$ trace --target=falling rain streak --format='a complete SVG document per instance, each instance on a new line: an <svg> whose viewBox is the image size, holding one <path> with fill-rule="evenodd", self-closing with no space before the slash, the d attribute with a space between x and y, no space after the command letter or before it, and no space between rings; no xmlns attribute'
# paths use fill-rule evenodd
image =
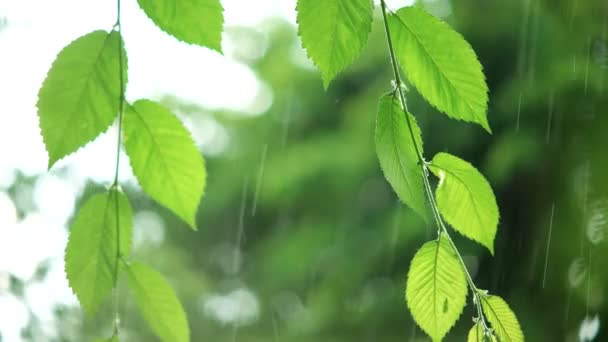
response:
<svg viewBox="0 0 608 342"><path fill-rule="evenodd" d="M236 242L234 250L233 261L233 270L238 272L239 268L239 264L242 257L241 248L244 238L245 240L244 227L244 219L245 215L247 194L248 186L248 180L249 179L245 178L242 189L241 194L241 199L239 212L239 216L237 230Z"/></svg>
<svg viewBox="0 0 608 342"><path fill-rule="evenodd" d="M265 144L262 151L261 159L258 173L256 183L251 212L251 216L255 216L257 208L257 203L259 194L261 190L263 177L264 173L264 169L268 147L268 144Z"/></svg>
<svg viewBox="0 0 608 342"><path fill-rule="evenodd" d="M552 203L550 218L549 225L549 230L547 239L546 250L544 267L542 285L543 290L545 287L547 271L548 262L549 258L550 248L552 233L553 223L555 211L555 203Z"/></svg>

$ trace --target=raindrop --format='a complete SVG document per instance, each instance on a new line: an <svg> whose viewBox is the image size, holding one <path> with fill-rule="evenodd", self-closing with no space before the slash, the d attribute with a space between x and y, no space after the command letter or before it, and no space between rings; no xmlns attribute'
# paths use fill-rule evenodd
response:
<svg viewBox="0 0 608 342"><path fill-rule="evenodd" d="M203 306L204 313L209 317L221 323L228 324L234 324L235 328L237 326L249 325L257 321L260 313L260 309L258 300L254 293L245 288L241 288L224 295L213 295L206 299Z"/></svg>
<svg viewBox="0 0 608 342"><path fill-rule="evenodd" d="M135 214L133 222L135 228L133 236L133 245L137 248L147 244L152 247L157 247L165 240L165 223L163 218L158 213L148 210L140 211Z"/></svg>
<svg viewBox="0 0 608 342"><path fill-rule="evenodd" d="M579 329L578 337L580 342L593 341L599 332L600 326L600 320L597 314L592 318L588 316L581 322Z"/></svg>

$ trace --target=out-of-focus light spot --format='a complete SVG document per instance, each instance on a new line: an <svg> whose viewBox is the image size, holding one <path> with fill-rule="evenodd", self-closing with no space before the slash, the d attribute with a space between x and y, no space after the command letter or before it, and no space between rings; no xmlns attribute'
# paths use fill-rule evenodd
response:
<svg viewBox="0 0 608 342"><path fill-rule="evenodd" d="M231 0L222 0L222 4L225 10L225 20L226 26L242 25L251 26L257 26L268 18L279 16L285 18L291 23L295 25L296 21L296 14L294 2L281 0L259 0L253 1Z"/></svg>
<svg viewBox="0 0 608 342"><path fill-rule="evenodd" d="M16 341L22 341L21 334L21 330L27 325L29 317L27 309L20 300L12 295L0 295L0 331L2 334L3 341L9 342Z"/></svg>
<svg viewBox="0 0 608 342"><path fill-rule="evenodd" d="M290 321L298 318L305 309L301 299L295 292L289 291L279 292L273 299L272 302L275 310L281 319L285 321Z"/></svg>
<svg viewBox="0 0 608 342"><path fill-rule="evenodd" d="M158 246L165 240L165 223L162 217L154 211L140 211L135 214L134 219L133 246L137 248L145 244L154 247Z"/></svg>
<svg viewBox="0 0 608 342"><path fill-rule="evenodd" d="M593 59L596 64L603 68L608 68L608 42L603 40L599 40L594 41L593 46Z"/></svg>
<svg viewBox="0 0 608 342"><path fill-rule="evenodd" d="M225 33L223 44L224 55L249 63L254 62L264 56L267 52L269 43L267 35L259 31L246 28L236 27L238 28L228 28Z"/></svg>
<svg viewBox="0 0 608 342"><path fill-rule="evenodd" d="M359 312L363 312L371 309L376 303L379 299L379 297L384 297L389 296L394 289L393 282L388 278L373 278L366 282L360 293L358 300L354 309Z"/></svg>
<svg viewBox="0 0 608 342"><path fill-rule="evenodd" d="M214 266L218 267L224 274L229 275L233 275L238 274L241 268L242 264L242 253L238 247L233 244L229 243L222 243L214 246L211 251L209 256L209 260L212 264Z"/></svg>
<svg viewBox="0 0 608 342"><path fill-rule="evenodd" d="M305 50L301 47L301 43L299 41L293 45L290 50L290 59L293 64L303 69L310 71L315 71L317 70L313 63L306 54Z"/></svg>
<svg viewBox="0 0 608 342"><path fill-rule="evenodd" d="M312 316L312 313L306 308L301 299L295 292L289 291L284 291L277 294L272 300L272 305L279 318L286 323L291 331L298 332L309 332L315 328L315 323Z"/></svg>
<svg viewBox="0 0 608 342"><path fill-rule="evenodd" d="M0 189L5 189L9 187L15 182L16 174L15 170L7 168L1 167L0 165Z"/></svg>
<svg viewBox="0 0 608 342"><path fill-rule="evenodd" d="M56 176L50 175L46 175L39 178L34 189L34 202L39 212L46 219L56 224L62 225L66 223L73 212L76 198L76 192L71 183Z"/></svg>
<svg viewBox="0 0 608 342"><path fill-rule="evenodd" d="M599 331L600 327L600 320L597 314L593 317L587 316L581 323L579 330L578 336L580 342L584 342L593 341L597 335Z"/></svg>
<svg viewBox="0 0 608 342"><path fill-rule="evenodd" d="M447 17L452 14L452 10L450 2L446 0L426 0L422 3L427 11L437 17L442 18Z"/></svg>
<svg viewBox="0 0 608 342"><path fill-rule="evenodd" d="M0 294L2 294L9 291L11 282L11 278L9 273L1 271L0 272Z"/></svg>
<svg viewBox="0 0 608 342"><path fill-rule="evenodd" d="M70 170L70 177L77 179L91 179L96 182L108 185L113 181L116 159L117 129L115 126L99 136L92 142L88 144L74 153L57 162L52 170L59 170L63 168ZM119 168L119 180L124 181L134 179L130 166L128 162L128 158L123 150L121 150L121 162Z"/></svg>
<svg viewBox="0 0 608 342"><path fill-rule="evenodd" d="M62 225L53 224L38 213L30 213L20 222L9 225L3 225L0 230L0 269L11 273L18 278L23 280L31 278L35 273L40 263L48 259L56 257L58 258L62 257L67 239L67 232Z"/></svg>
<svg viewBox="0 0 608 342"><path fill-rule="evenodd" d="M234 291L226 295L213 295L206 299L203 306L204 313L209 317L223 324L232 324L238 326L250 325L258 319L260 311L258 300L254 294L247 289L242 288Z"/></svg>
<svg viewBox="0 0 608 342"><path fill-rule="evenodd" d="M228 133L224 127L211 117L204 115L193 115L184 117L184 122L191 132L195 142L204 155L209 156L213 156L221 154L226 150L229 144L229 137Z"/></svg>
<svg viewBox="0 0 608 342"><path fill-rule="evenodd" d="M0 192L0 240L6 232L3 228L9 227L13 225L17 222L17 211L14 203L7 193L3 192Z"/></svg>
<svg viewBox="0 0 608 342"><path fill-rule="evenodd" d="M25 288L25 299L33 313L43 326L46 334L51 336L56 333L55 318L56 320L55 309L61 305L77 305L77 300L70 288L65 277L63 258L59 257L53 260L50 264L47 276L43 281L30 284Z"/></svg>

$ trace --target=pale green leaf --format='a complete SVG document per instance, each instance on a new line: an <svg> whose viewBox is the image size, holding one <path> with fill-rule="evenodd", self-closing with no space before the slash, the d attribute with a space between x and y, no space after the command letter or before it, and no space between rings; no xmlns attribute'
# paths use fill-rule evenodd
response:
<svg viewBox="0 0 608 342"><path fill-rule="evenodd" d="M199 202L204 191L206 176L203 158L193 141L189 133L177 117L164 107L154 102L147 100L136 101L132 106L127 106L124 119L125 147L130 160L133 171L144 191L155 200L172 211L195 229L195 218Z"/></svg>
<svg viewBox="0 0 608 342"><path fill-rule="evenodd" d="M108 129L118 114L120 99L120 81L119 50L123 55L123 84L127 82L126 55L119 32L94 31L73 41L59 53L39 91L37 104L40 129L49 157L48 165L49 169L60 159L74 152Z"/></svg>
<svg viewBox="0 0 608 342"><path fill-rule="evenodd" d="M150 19L161 29L179 40L189 43L207 47L220 52L222 51L221 44L221 39L224 21L223 10L220 0L138 0L139 5Z"/></svg>
<svg viewBox="0 0 608 342"><path fill-rule="evenodd" d="M116 280L119 255L125 256L130 254L132 230L132 213L130 205L125 195L113 187L108 193L94 195L80 208L72 223L65 255L65 269L68 281L85 312L90 315L96 312L100 304L110 293ZM117 225L120 229L117 235Z"/></svg>
<svg viewBox="0 0 608 342"><path fill-rule="evenodd" d="M402 202L409 206L426 220L427 214L424 197L422 173L417 154L416 147L421 151L423 147L420 128L418 126L414 117L408 113L415 143L412 139L404 111L395 92L384 96L380 100L376 123L375 137L376 151L380 164L385 176Z"/></svg>
<svg viewBox="0 0 608 342"><path fill-rule="evenodd" d="M461 120L478 123L488 131L491 132L486 116L488 96L488 89L480 62L472 48L464 38L445 23L426 12L423 8L416 6L403 8L388 17L388 21L398 60L405 71L408 78L427 101L449 116Z"/></svg>
<svg viewBox="0 0 608 342"><path fill-rule="evenodd" d="M133 263L127 268L128 278L128 284L135 298L138 307L143 316L153 331L165 342L185 342L189 341L189 329L186 315L176 295L173 290L161 274L147 266L139 263Z"/></svg>
<svg viewBox="0 0 608 342"><path fill-rule="evenodd" d="M421 328L426 333L435 341L441 341L457 320L464 308L467 294L467 285L464 272L446 236L442 233L438 240L428 242L417 252L412 261L408 274L406 286L406 296L407 304L415 321Z"/></svg>
<svg viewBox="0 0 608 342"><path fill-rule="evenodd" d="M324 87L328 87L332 79L354 61L360 54L367 42L371 27L373 16L373 5L371 0L297 0L297 15L298 29L303 46L314 63L321 71Z"/></svg>
<svg viewBox="0 0 608 342"><path fill-rule="evenodd" d="M498 207L491 186L479 171L466 161L446 153L438 153L431 162L430 169L440 179L436 191L437 204L442 215L450 225L465 236L486 246L493 255L494 249L494 243L499 217Z"/></svg>
<svg viewBox="0 0 608 342"><path fill-rule="evenodd" d="M477 322L470 330L468 335L467 342L495 342L497 341L495 336L493 335L489 335L486 333L484 333L484 329L482 324L481 322Z"/></svg>
<svg viewBox="0 0 608 342"><path fill-rule="evenodd" d="M501 342L524 342L524 336L518 321L515 315L506 302L501 298L497 296L480 296L481 302L486 319L490 322L494 332Z"/></svg>

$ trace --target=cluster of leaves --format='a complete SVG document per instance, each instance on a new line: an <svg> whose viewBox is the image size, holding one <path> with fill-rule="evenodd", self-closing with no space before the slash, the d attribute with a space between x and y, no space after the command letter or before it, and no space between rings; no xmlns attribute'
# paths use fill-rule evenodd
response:
<svg viewBox="0 0 608 342"><path fill-rule="evenodd" d="M429 206L438 227L438 239L426 243L416 254L412 261L406 286L406 301L415 321L434 341L442 340L457 320L465 306L468 282L478 314L469 336L469 341L495 340L506 341L523 341L524 337L516 317L503 299L476 288L445 226L443 219L460 233L486 247L493 254L499 214L494 194L488 182L474 166L456 156L439 152L429 163L424 159L422 135L413 115L408 112L404 94L405 86L400 79L398 65L402 68L410 82L428 102L451 118L476 123L491 132L486 116L488 91L481 65L471 47L464 38L445 23L429 14L421 7L405 7L387 15L386 4L381 0L381 5L391 58L394 66L396 86L394 90L380 99L375 135L377 155L385 175L401 201L427 220ZM298 0L298 24L303 46L322 74L324 88L328 87L332 79L354 61L365 47L373 18L373 4L371 0ZM428 179L429 171L438 177L439 181L434 194Z"/></svg>
<svg viewBox="0 0 608 342"><path fill-rule="evenodd" d="M63 49L56 58L39 92L37 107L41 131L49 158L49 169L58 161L76 151L106 131L117 119L119 129L118 148L124 145L134 174L145 193L173 212L192 228L196 229L196 212L205 187L206 175L203 159L188 131L177 117L161 105L150 100L143 99L127 104L124 94L127 82L127 56L120 30L120 1L118 1L118 20L111 31L95 31L78 38ZM176 295L166 280L157 272L146 265L129 260L132 236L132 211L128 199L122 192L118 183L118 155L115 180L106 193L96 194L90 197L74 217L65 254L65 270L69 283L85 312L92 316L117 286L120 274L126 273L127 282L142 314L153 330L164 341L189 341L189 328L185 313ZM158 27L182 41L207 47L221 52L221 37L223 26L223 10L218 0L202 0L186 2L139 0L139 6ZM108 341L119 341L118 328L115 324L114 334Z"/></svg>

